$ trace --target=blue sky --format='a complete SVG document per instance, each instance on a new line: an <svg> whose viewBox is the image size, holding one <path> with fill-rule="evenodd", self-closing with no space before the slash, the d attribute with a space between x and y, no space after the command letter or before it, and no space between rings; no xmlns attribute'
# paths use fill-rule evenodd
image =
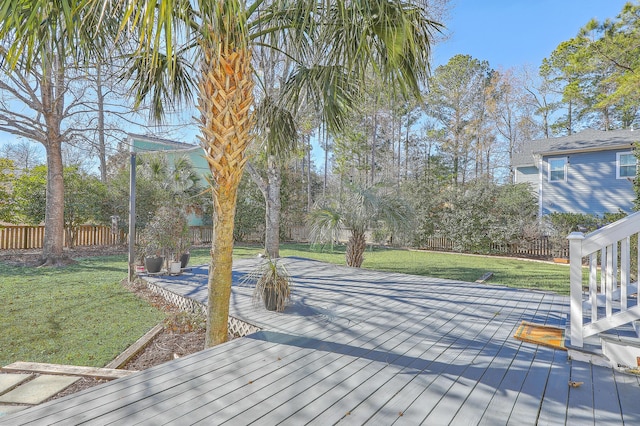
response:
<svg viewBox="0 0 640 426"><path fill-rule="evenodd" d="M455 54L468 54L479 60L487 60L490 66L495 69L517 67L528 64L536 71L543 58L547 57L560 43L575 36L581 27L593 18L601 20L616 17L627 0L450 0L448 17L444 23L450 36L448 40L434 46L433 55L433 71L437 66L445 64ZM312 153L319 167L323 167L324 151L316 145ZM0 145L16 140L12 135L0 132ZM196 143L190 134L184 140L189 143Z"/></svg>
<svg viewBox="0 0 640 426"><path fill-rule="evenodd" d="M593 18L602 21L608 18L615 19L628 0L450 0L448 16L444 22L449 39L434 45L433 52L432 72L440 65L444 65L455 54L467 54L479 60L487 60L492 68L497 69L518 68L527 64L536 72L544 58L549 56L560 43L576 36L579 30ZM324 169L324 152L316 142L312 154L317 167Z"/></svg>
<svg viewBox="0 0 640 426"><path fill-rule="evenodd" d="M450 0L449 16L445 23L451 35L450 39L434 47L434 68L445 63L457 53L468 54L479 60L487 60L492 68L511 68L527 64L537 69L543 58L547 57L561 42L573 38L592 17L600 21L617 16L627 0Z"/></svg>

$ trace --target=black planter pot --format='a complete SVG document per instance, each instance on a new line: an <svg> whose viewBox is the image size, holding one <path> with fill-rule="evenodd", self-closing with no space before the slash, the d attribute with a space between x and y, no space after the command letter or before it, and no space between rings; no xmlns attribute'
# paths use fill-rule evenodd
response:
<svg viewBox="0 0 640 426"><path fill-rule="evenodd" d="M161 271L163 263L164 263L164 258L160 256L151 256L149 257L145 257L145 268L148 274L149 273L157 273Z"/></svg>
<svg viewBox="0 0 640 426"><path fill-rule="evenodd" d="M186 268L187 265L190 259L190 253L185 253L181 255L180 259L181 263L181 267L182 269Z"/></svg>
<svg viewBox="0 0 640 426"><path fill-rule="evenodd" d="M264 289L263 295L263 299L266 309L270 311L276 311L278 306L279 296L276 290L272 288Z"/></svg>

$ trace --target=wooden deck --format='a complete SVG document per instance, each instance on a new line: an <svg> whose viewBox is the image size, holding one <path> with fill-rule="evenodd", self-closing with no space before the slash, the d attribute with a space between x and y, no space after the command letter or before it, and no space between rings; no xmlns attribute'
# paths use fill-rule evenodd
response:
<svg viewBox="0 0 640 426"><path fill-rule="evenodd" d="M525 291L493 286L355 269L299 259L287 259L288 267L295 280L292 304L280 315L252 306L251 288L234 285L230 315L260 327L262 331L118 380L0 419L0 424L151 424L229 424L233 425L314 424L453 424L457 425L536 424L640 424L640 384L638 377L566 358L568 353L514 340L513 335L521 320L558 325L565 324L569 303L568 298L549 293ZM206 302L206 277L204 268L195 268L192 273L174 277L153 278L162 286L183 295ZM239 279L257 260L236 261L234 278ZM569 387L569 381L584 382L580 387Z"/></svg>

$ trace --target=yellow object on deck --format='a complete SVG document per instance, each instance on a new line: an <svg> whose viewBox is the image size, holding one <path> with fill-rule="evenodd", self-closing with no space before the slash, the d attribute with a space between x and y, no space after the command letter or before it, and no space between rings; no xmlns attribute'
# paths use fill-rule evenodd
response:
<svg viewBox="0 0 640 426"><path fill-rule="evenodd" d="M522 321L513 338L527 342L542 345L556 349L567 350L564 344L564 337L565 329L553 326L548 326Z"/></svg>

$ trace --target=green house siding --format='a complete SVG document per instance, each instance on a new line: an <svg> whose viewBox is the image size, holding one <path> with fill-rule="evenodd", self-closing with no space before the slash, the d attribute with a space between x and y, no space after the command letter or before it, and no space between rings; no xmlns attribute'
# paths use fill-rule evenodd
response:
<svg viewBox="0 0 640 426"><path fill-rule="evenodd" d="M140 153L151 152L163 152L166 156L167 160L169 164L174 164L176 159L186 157L190 160L196 172L200 177L199 184L203 189L209 186L207 178L211 173L209 169L201 147L162 139L137 135L130 135L129 139L129 143L133 146L134 152ZM190 226L202 226L204 223L203 218L194 214L190 214L188 220Z"/></svg>

